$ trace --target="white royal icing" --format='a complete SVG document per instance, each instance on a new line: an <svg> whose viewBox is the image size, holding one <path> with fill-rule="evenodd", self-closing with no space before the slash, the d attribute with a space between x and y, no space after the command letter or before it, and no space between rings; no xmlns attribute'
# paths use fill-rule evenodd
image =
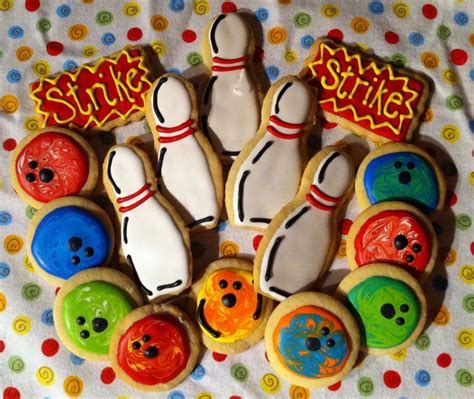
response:
<svg viewBox="0 0 474 399"><path fill-rule="evenodd" d="M169 143L160 143L158 154L158 180L164 196L173 203L188 227L193 228L204 226L215 225L219 216L220 209L218 205L215 186L206 154L193 133L183 138ZM152 111L156 106L164 120L160 121L156 113L153 114L155 124L167 128L179 126L190 119L192 114L192 101L186 87L182 81L171 76L159 79L153 89L153 94L150 98ZM190 125L172 133L159 133L160 137L176 137L190 129Z"/></svg>
<svg viewBox="0 0 474 399"><path fill-rule="evenodd" d="M298 189L304 168L303 142L305 137L287 139L276 137L267 130L240 165L235 179L232 202L234 218L233 222L238 226L265 228L278 211L294 197ZM271 115L275 116L284 122L295 124L304 124L308 118L311 107L311 95L305 83L296 78L282 84L275 92L272 102ZM271 126L281 133L289 135L301 132L305 128L285 128L268 119L267 125ZM233 167L238 167L235 162ZM264 218L268 221L260 221Z"/></svg>
<svg viewBox="0 0 474 399"><path fill-rule="evenodd" d="M169 213L159 202L153 194L136 208L121 212L120 220L121 224L122 249L129 265L135 269L138 279L150 300L160 296L180 291L187 287L190 279L188 263L188 252L182 235L178 227ZM140 191L147 183L142 159L134 150L126 146L114 146L109 153L106 175L114 190L115 196L110 199L114 202L119 202L121 207L128 207L138 202L150 194L149 188L130 200L120 200ZM170 285L174 286L167 288L160 289L156 287Z"/></svg>
<svg viewBox="0 0 474 399"><path fill-rule="evenodd" d="M204 91L201 108L203 117L202 122L203 129L209 136L210 140L216 151L222 159L235 159L242 148L255 134L258 128L260 120L260 105L257 91L246 68L229 71L212 71L212 75ZM251 38L248 26L242 18L236 13L221 15L215 20L209 32L209 38L212 56L228 60L253 55L247 53L249 44ZM230 64L214 62L214 66L223 67L245 66L248 61L240 61ZM236 154L230 156L222 152L228 151Z"/></svg>
<svg viewBox="0 0 474 399"><path fill-rule="evenodd" d="M284 219L274 233L268 245L264 250L260 272L260 290L277 300L284 300L286 296L274 291L272 287L290 294L305 290L309 286L313 285L323 271L330 246L334 236L333 225L334 210L338 207L338 200L328 201L307 187L307 191L311 197L324 207L332 207L332 210L323 210L310 204L306 199L296 206L292 212ZM354 176L354 166L349 157L343 152L332 151L321 162L314 176L312 184L322 193L335 198L340 198L348 188ZM294 217L302 213L295 221ZM324 175L323 181L318 180Z"/></svg>

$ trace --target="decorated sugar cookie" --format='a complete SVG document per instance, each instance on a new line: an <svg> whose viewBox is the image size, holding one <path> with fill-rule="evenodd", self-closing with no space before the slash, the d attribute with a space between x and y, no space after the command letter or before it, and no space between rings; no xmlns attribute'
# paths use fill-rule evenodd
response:
<svg viewBox="0 0 474 399"><path fill-rule="evenodd" d="M98 176L98 165L96 156L93 149L83 137L69 130L51 127L34 132L25 137L18 145L13 152L10 165L10 173L15 190L22 200L37 209L48 202L62 197L75 195L86 196L91 194L96 184Z"/></svg>
<svg viewBox="0 0 474 399"><path fill-rule="evenodd" d="M242 16L236 13L218 15L211 23L204 37L202 53L205 62L211 73L202 91L201 102L201 123L203 131L209 138L218 155L223 161L230 162L237 157L245 144L256 135L260 121L260 101L261 95L253 68L252 59L255 45L252 32Z"/></svg>
<svg viewBox="0 0 474 399"><path fill-rule="evenodd" d="M27 239L28 256L34 268L53 285L60 286L66 280L82 270L100 266L107 266L110 260L114 245L114 232L113 227L105 211L93 202L79 197L68 197L55 200L42 207L34 216L29 227Z"/></svg>
<svg viewBox="0 0 474 399"><path fill-rule="evenodd" d="M424 292L416 279L400 267L381 263L367 265L352 272L342 280L337 289L336 295L347 305L360 324L361 334L361 348L368 353L379 355L396 353L406 348L414 342L420 334L426 322L427 308Z"/></svg>
<svg viewBox="0 0 474 399"><path fill-rule="evenodd" d="M150 76L151 72L147 65L146 54L141 47L128 47L106 57L103 57L92 63L83 65L74 70L60 72L51 76L43 77L30 85L30 95L34 102L36 111L43 118L42 127L51 126L58 126L74 128L89 134L110 130L114 127L121 126L132 121L141 120L145 113L145 98L147 90L151 87Z"/></svg>
<svg viewBox="0 0 474 399"><path fill-rule="evenodd" d="M429 275L435 264L438 250L437 239L431 223L421 211L411 205L400 202L391 201L376 204L368 208L357 217L349 230L346 248L349 265L353 270L364 265L383 262L401 266L405 268L417 278L423 280Z"/></svg>
<svg viewBox="0 0 474 399"><path fill-rule="evenodd" d="M193 292L196 298L196 317L202 332L203 343L210 349L220 353L233 354L244 351L259 341L263 337L265 325L272 308L272 301L255 292L253 285L252 264L246 260L231 258L223 258L212 263L208 266L204 275L198 282L193 285Z"/></svg>
<svg viewBox="0 0 474 399"><path fill-rule="evenodd" d="M358 201L363 209L373 204L385 201L401 201L409 203L428 213L441 209L444 205L446 194L446 185L444 177L440 169L434 160L427 152L412 144L396 143L388 143L371 152L365 157L358 170L356 180L356 193Z"/></svg>
<svg viewBox="0 0 474 399"><path fill-rule="evenodd" d="M254 260L254 271L257 290L267 296L280 301L297 292L306 290L314 286L327 270L332 261L337 244L337 214L340 207L345 204L352 192L354 175L354 167L352 161L344 151L334 146L328 146L318 153L311 159L306 168L298 192L292 201L280 210L265 231Z"/></svg>
<svg viewBox="0 0 474 399"><path fill-rule="evenodd" d="M366 54L357 49L338 43L326 38L320 38L312 46L309 57L305 61L305 67L299 75L311 85L318 87L318 101L325 118L357 134L366 136L375 142L402 141L411 141L415 132L423 119L423 115L429 105L430 84L427 78L420 73L403 68L397 68L383 60Z"/></svg>
<svg viewBox="0 0 474 399"><path fill-rule="evenodd" d="M338 301L332 297L325 294L314 292L303 292L294 295L279 304L270 316L265 331L266 352L272 368L290 383L310 388L325 387L333 384L339 381L351 371L357 358L360 342L359 330L356 321L349 311Z"/></svg>
<svg viewBox="0 0 474 399"><path fill-rule="evenodd" d="M156 190L155 180L151 164L146 154L133 145L116 145L110 149L104 161L103 170L104 185L120 219L122 251L133 274L144 294L151 300L171 294L177 294L187 288L191 283L192 261L190 251L189 234L182 220L174 209Z"/></svg>
<svg viewBox="0 0 474 399"><path fill-rule="evenodd" d="M200 348L199 333L185 312L174 306L150 304L136 309L123 318L115 330L110 346L110 357L113 368L119 377L133 387L145 391L162 391L171 389L184 380L192 371L198 359Z"/></svg>
<svg viewBox="0 0 474 399"><path fill-rule="evenodd" d="M218 157L209 142L196 125L198 115L195 92L192 84L177 76L169 73L160 77L149 92L147 99L147 119L153 133L155 146L158 156L158 163L157 175L159 188L163 195L172 203L191 231L214 228L218 223L223 201L223 185L222 168Z"/></svg>
<svg viewBox="0 0 474 399"><path fill-rule="evenodd" d="M231 167L226 185L226 206L230 223L234 226L258 229L265 229L278 211L292 199L298 190L302 175L307 162L306 135L314 122L315 100L309 87L296 77L288 76L281 79L272 86L265 98L262 113L262 123L258 131L257 136L248 142Z"/></svg>
<svg viewBox="0 0 474 399"><path fill-rule="evenodd" d="M134 308L143 304L143 298L140 291L126 275L111 268L97 268L79 272L64 283L55 298L53 310L56 330L63 344L72 352L81 357L89 360L100 361L108 360L109 346L112 335L119 322Z"/></svg>

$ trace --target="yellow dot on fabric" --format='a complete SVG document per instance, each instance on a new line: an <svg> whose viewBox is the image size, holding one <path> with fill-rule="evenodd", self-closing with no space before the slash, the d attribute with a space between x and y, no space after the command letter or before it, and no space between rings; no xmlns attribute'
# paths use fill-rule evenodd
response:
<svg viewBox="0 0 474 399"><path fill-rule="evenodd" d="M88 45L83 48L83 55L86 57L94 57L96 53L96 48L92 45Z"/></svg>
<svg viewBox="0 0 474 399"><path fill-rule="evenodd" d="M471 185L474 185L474 171L471 171L470 175L469 173L469 181ZM2 186L1 180L0 181L0 190Z"/></svg>
<svg viewBox="0 0 474 399"><path fill-rule="evenodd" d="M199 399L212 399L212 397L211 393L206 392L202 392L200 393L194 398Z"/></svg>
<svg viewBox="0 0 474 399"><path fill-rule="evenodd" d="M226 240L221 243L220 248L220 252L222 256L227 257L234 257L239 254L240 250L238 244L233 241L229 240Z"/></svg>
<svg viewBox="0 0 474 399"><path fill-rule="evenodd" d="M23 240L20 236L13 234L5 237L4 242L4 247L6 251L10 254L15 254L22 250L23 246Z"/></svg>
<svg viewBox="0 0 474 399"><path fill-rule="evenodd" d="M25 256L23 260L23 264L26 270L28 270L30 272L35 272L35 270L28 256Z"/></svg>
<svg viewBox="0 0 474 399"><path fill-rule="evenodd" d="M152 15L150 22L152 28L156 31L161 32L166 30L169 24L167 19L165 16L156 14L158 15Z"/></svg>
<svg viewBox="0 0 474 399"><path fill-rule="evenodd" d="M457 252L452 248L445 252L444 257L444 265L446 266L450 266L454 265L457 259Z"/></svg>
<svg viewBox="0 0 474 399"><path fill-rule="evenodd" d="M0 100L0 104L3 112L8 113L13 113L17 111L19 107L20 104L18 99L15 95L11 94L7 94L7 95L2 96Z"/></svg>
<svg viewBox="0 0 474 399"><path fill-rule="evenodd" d="M451 143L455 142L460 139L461 134L457 126L453 124L448 124L450 125L445 125L441 130L440 134L443 140L444 140Z"/></svg>
<svg viewBox="0 0 474 399"><path fill-rule="evenodd" d="M21 62L24 62L30 59L32 56L34 52L32 48L27 46L19 46L16 51L16 55L17 59Z"/></svg>
<svg viewBox="0 0 474 399"><path fill-rule="evenodd" d="M337 253L337 257L342 258L346 257L347 254L346 249L346 242L345 240L341 240L341 241L338 248Z"/></svg>
<svg viewBox="0 0 474 399"><path fill-rule="evenodd" d="M267 34L267 39L271 44L276 45L281 44L287 40L288 34L287 30L283 27L275 27L271 29L270 29Z"/></svg>
<svg viewBox="0 0 474 399"><path fill-rule="evenodd" d="M284 60L289 64L293 64L297 61L298 57L297 51L291 48L289 49L287 49L284 54Z"/></svg>
<svg viewBox="0 0 474 399"><path fill-rule="evenodd" d="M291 385L290 387L289 394L290 399L309 399L311 394L309 389L307 388L295 385Z"/></svg>
<svg viewBox="0 0 474 399"><path fill-rule="evenodd" d="M28 316L24 315L20 315L15 318L12 322L12 327L13 331L22 336L27 334L31 329L31 320Z"/></svg>
<svg viewBox="0 0 474 399"><path fill-rule="evenodd" d="M367 33L370 27L370 23L366 18L362 17L354 17L351 22L351 26L353 31L359 34L363 34Z"/></svg>
<svg viewBox="0 0 474 399"><path fill-rule="evenodd" d="M70 375L64 379L63 388L66 394L70 397L76 397L80 396L83 390L84 386L82 379L76 376L72 375Z"/></svg>
<svg viewBox="0 0 474 399"><path fill-rule="evenodd" d="M13 8L14 6L14 0L2 0L0 3L0 11L7 11Z"/></svg>
<svg viewBox="0 0 474 399"><path fill-rule="evenodd" d="M206 14L210 11L211 7L209 3L206 1L201 0L199 1L195 1L194 4L194 11L197 15L201 16Z"/></svg>
<svg viewBox="0 0 474 399"><path fill-rule="evenodd" d="M140 4L139 4L135 2L129 2L125 4L122 9L123 14L128 17L135 17L139 15L141 11L141 9Z"/></svg>
<svg viewBox="0 0 474 399"><path fill-rule="evenodd" d="M3 181L0 176L0 192L3 188Z"/></svg>
<svg viewBox="0 0 474 399"><path fill-rule="evenodd" d="M35 115L36 116L29 116L24 119L24 128L31 132L32 131L39 129L41 125L41 119L40 117Z"/></svg>
<svg viewBox="0 0 474 399"><path fill-rule="evenodd" d="M472 329L467 328L463 328L458 332L457 337L457 341L460 346L465 349L472 349L474 346L474 342L473 338L474 332Z"/></svg>
<svg viewBox="0 0 474 399"><path fill-rule="evenodd" d="M433 108L429 107L425 113L424 118L424 122L431 122L434 118L434 112Z"/></svg>
<svg viewBox="0 0 474 399"><path fill-rule="evenodd" d="M446 307L442 306L439 310L434 320L434 323L441 326L445 326L445 325L449 324L450 318L450 313L448 309Z"/></svg>
<svg viewBox="0 0 474 399"><path fill-rule="evenodd" d="M69 28L68 32L68 36L71 40L76 41L80 41L85 39L88 35L88 27L82 24L74 24Z"/></svg>
<svg viewBox="0 0 474 399"><path fill-rule="evenodd" d="M450 69L447 69L443 71L441 76L445 82L451 85L458 85L459 83L459 79L458 74L454 71Z"/></svg>
<svg viewBox="0 0 474 399"><path fill-rule="evenodd" d="M321 7L321 14L323 17L330 18L334 18L338 16L340 11L339 12L339 8L336 5L332 4L327 4Z"/></svg>
<svg viewBox="0 0 474 399"><path fill-rule="evenodd" d="M438 67L439 65L439 58L435 53L429 52L425 52L421 54L421 61L424 66L429 69L434 69Z"/></svg>
<svg viewBox="0 0 474 399"><path fill-rule="evenodd" d="M398 352L394 353L390 355L391 358L397 361L402 361L406 358L408 351L408 349L405 349Z"/></svg>
<svg viewBox="0 0 474 399"><path fill-rule="evenodd" d="M165 56L167 52L167 48L165 44L161 41L159 40L155 40L150 43L153 50L159 57L163 57Z"/></svg>
<svg viewBox="0 0 474 399"><path fill-rule="evenodd" d="M409 16L410 14L410 10L409 6L405 3L401 2L397 2L393 5L392 9L395 15L400 18L404 18Z"/></svg>
<svg viewBox="0 0 474 399"><path fill-rule="evenodd" d="M33 63L32 68L34 73L39 77L44 77L50 74L51 72L51 67L50 65L47 61L43 60L38 60Z"/></svg>
<svg viewBox="0 0 474 399"><path fill-rule="evenodd" d="M55 374L51 368L44 366L38 369L36 373L36 377L38 381L41 385L48 386L54 384L55 380Z"/></svg>
<svg viewBox="0 0 474 399"><path fill-rule="evenodd" d="M465 264L467 265L463 265L460 270L460 276L463 282L467 284L472 284L474 281L473 274L474 270L474 266L473 265L469 265Z"/></svg>
<svg viewBox="0 0 474 399"><path fill-rule="evenodd" d="M1 293L0 291L0 312L2 312L6 309L7 305L7 299L2 291Z"/></svg>
<svg viewBox="0 0 474 399"><path fill-rule="evenodd" d="M280 382L277 376L273 374L269 373L266 373L262 378L260 382L261 387L265 393L272 394L274 394L280 391L281 387Z"/></svg>

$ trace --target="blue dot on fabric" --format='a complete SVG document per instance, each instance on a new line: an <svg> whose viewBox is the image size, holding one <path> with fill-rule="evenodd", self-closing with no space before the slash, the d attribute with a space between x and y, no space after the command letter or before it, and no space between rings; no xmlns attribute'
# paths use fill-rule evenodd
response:
<svg viewBox="0 0 474 399"><path fill-rule="evenodd" d="M194 369L191 374L191 378L195 380L200 380L205 376L206 372L203 366L201 365L197 365Z"/></svg>
<svg viewBox="0 0 474 399"><path fill-rule="evenodd" d="M470 79L474 81L474 69L472 69L471 71L470 69L469 75Z"/></svg>
<svg viewBox="0 0 474 399"><path fill-rule="evenodd" d="M217 231L219 232L223 232L227 227L227 223L224 221L220 221L217 227Z"/></svg>
<svg viewBox="0 0 474 399"><path fill-rule="evenodd" d="M276 80L278 77L280 73L279 68L273 65L268 67L267 67L265 71L266 71L266 74L270 81Z"/></svg>
<svg viewBox="0 0 474 399"><path fill-rule="evenodd" d="M469 17L467 13L463 12L459 12L455 14L454 19L455 23L458 25L463 26L467 25L469 21Z"/></svg>
<svg viewBox="0 0 474 399"><path fill-rule="evenodd" d="M184 1L182 0L170 0L169 4L169 8L173 11L177 13L183 11L185 7Z"/></svg>
<svg viewBox="0 0 474 399"><path fill-rule="evenodd" d="M15 69L10 69L7 74L7 78L8 82L13 83L18 83L21 79L21 75L20 71Z"/></svg>
<svg viewBox="0 0 474 399"><path fill-rule="evenodd" d="M379 1L373 1L369 3L368 8L371 13L376 15L380 15L384 13L384 4Z"/></svg>
<svg viewBox="0 0 474 399"><path fill-rule="evenodd" d="M472 134L473 132L474 134L474 120L470 120L472 121L469 121L469 128Z"/></svg>
<svg viewBox="0 0 474 399"><path fill-rule="evenodd" d="M24 34L24 31L22 27L15 25L16 26L11 26L8 30L8 36L13 39L18 39L23 38Z"/></svg>
<svg viewBox="0 0 474 399"><path fill-rule="evenodd" d="M411 32L408 38L410 43L415 46L419 46L424 44L424 38L422 34L418 32L413 32L412 34Z"/></svg>
<svg viewBox="0 0 474 399"><path fill-rule="evenodd" d="M51 309L47 309L43 311L41 315L41 322L47 326L54 326L53 310Z"/></svg>
<svg viewBox="0 0 474 399"><path fill-rule="evenodd" d="M66 60L63 64L63 68L65 71L69 71L78 68L78 64L75 61L71 60Z"/></svg>
<svg viewBox="0 0 474 399"><path fill-rule="evenodd" d="M4 279L8 277L10 273L10 266L7 264L3 262L0 262L0 279Z"/></svg>
<svg viewBox="0 0 474 399"><path fill-rule="evenodd" d="M71 7L69 5L65 4L58 6L56 10L57 15L61 18L65 18L69 17L72 11Z"/></svg>
<svg viewBox="0 0 474 399"><path fill-rule="evenodd" d="M180 70L177 68L170 68L169 70L168 68L168 73L177 74L175 75L180 75L182 74L181 70Z"/></svg>
<svg viewBox="0 0 474 399"><path fill-rule="evenodd" d="M112 45L115 41L116 39L114 35L112 33L108 32L103 34L101 40L103 45L108 46Z"/></svg>
<svg viewBox="0 0 474 399"><path fill-rule="evenodd" d="M434 275L432 282L433 288L439 291L443 292L447 290L448 286L448 281L444 276L440 275L436 275L435 277Z"/></svg>
<svg viewBox="0 0 474 399"><path fill-rule="evenodd" d="M306 49L309 49L313 45L315 40L313 36L309 35L306 35L301 38L301 46Z"/></svg>
<svg viewBox="0 0 474 399"><path fill-rule="evenodd" d="M268 19L269 15L269 10L266 8L263 7L258 9L255 12L255 16L260 22L264 22Z"/></svg>
<svg viewBox="0 0 474 399"><path fill-rule="evenodd" d="M12 217L10 213L6 211L0 211L0 226L4 226L8 225L12 223Z"/></svg>
<svg viewBox="0 0 474 399"><path fill-rule="evenodd" d="M175 390L173 391L172 391L168 394L167 399L185 399L185 396L182 391Z"/></svg>
<svg viewBox="0 0 474 399"><path fill-rule="evenodd" d="M85 361L84 359L72 353L70 355L70 361L75 365L82 365Z"/></svg>
<svg viewBox="0 0 474 399"><path fill-rule="evenodd" d="M415 380L418 385L423 387L428 386L431 380L431 377L429 373L425 370L421 369L417 371L415 375Z"/></svg>

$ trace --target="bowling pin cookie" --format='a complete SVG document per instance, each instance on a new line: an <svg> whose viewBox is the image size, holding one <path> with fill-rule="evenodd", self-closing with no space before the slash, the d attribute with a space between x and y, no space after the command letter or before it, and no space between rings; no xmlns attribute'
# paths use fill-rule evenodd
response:
<svg viewBox="0 0 474 399"><path fill-rule="evenodd" d="M262 94L254 69L252 61L255 45L253 35L250 28L242 16L237 13L220 14L211 21L202 43L202 51L204 62L209 70L209 76L204 82L200 90L201 106L201 124L204 134L208 136L210 141L221 160L228 163L235 159L247 142L256 135L260 122L260 109Z"/></svg>
<svg viewBox="0 0 474 399"><path fill-rule="evenodd" d="M98 176L98 163L94 150L85 139L78 134L66 129L51 127L34 132L25 137L18 145L13 152L10 164L10 173L15 191L21 199L34 208L38 209L43 205L55 199L67 196L90 196L96 184Z"/></svg>
<svg viewBox="0 0 474 399"><path fill-rule="evenodd" d="M295 197L279 211L265 231L254 260L254 270L256 289L264 295L280 301L297 292L311 289L325 273L332 262L338 243L337 221L340 208L344 205L352 194L354 175L354 167L352 161L344 151L334 146L329 146L317 153L310 161L305 169L299 190Z"/></svg>
<svg viewBox="0 0 474 399"><path fill-rule="evenodd" d="M108 265L114 248L114 232L113 227L105 211L93 202L79 197L65 197L53 201L45 205L36 212L29 227L27 237L27 245L28 257L35 270L50 283L56 286L61 286L63 282L82 270Z"/></svg>
<svg viewBox="0 0 474 399"><path fill-rule="evenodd" d="M153 134L156 151L158 155L157 169L158 189L174 206L191 232L217 227L223 202L224 188L221 163L208 140L199 129L197 125L198 112L194 88L188 81L173 74L167 74L162 76L154 83L147 97L146 115Z"/></svg>
<svg viewBox="0 0 474 399"><path fill-rule="evenodd" d="M192 289L196 302L196 317L202 332L202 339L205 346L214 351L226 354L235 354L245 351L263 338L265 325L273 307L273 302L255 291L253 286L252 263L242 259L224 258L211 263L207 268L202 278L194 284Z"/></svg>
<svg viewBox="0 0 474 399"><path fill-rule="evenodd" d="M361 334L361 349L369 354L384 355L396 353L410 346L418 337L425 326L427 314L427 306L424 293L420 285L412 275L400 267L382 263L374 263L354 270L342 280L336 291L336 295L349 309L359 323Z"/></svg>
<svg viewBox="0 0 474 399"><path fill-rule="evenodd" d="M346 247L349 266L354 270L367 264L384 262L400 266L411 272L413 276L421 281L425 280L433 268L436 261L438 250L437 238L431 223L423 213L409 204L394 201L379 203L371 206L361 213L354 221L349 230Z"/></svg>
<svg viewBox="0 0 474 399"><path fill-rule="evenodd" d="M315 99L309 87L301 80L293 76L285 76L271 87L264 100L262 112L262 123L255 137L247 143L231 167L226 185L226 207L230 222L233 226L264 230L278 211L292 199L297 192L307 160L306 137L315 120Z"/></svg>
<svg viewBox="0 0 474 399"><path fill-rule="evenodd" d="M157 191L151 162L143 151L132 145L116 145L111 148L105 158L103 168L104 185L110 199L114 206L120 222L122 253L137 283L149 300L164 299L168 296L178 294L191 284L192 262L190 248L189 234L182 219L166 199Z"/></svg>
<svg viewBox="0 0 474 399"><path fill-rule="evenodd" d="M151 304L136 309L123 318L116 328L110 344L110 359L117 376L133 387L145 391L163 391L172 389L185 379L193 370L197 362L200 350L200 339L197 329L188 316L176 306L165 304Z"/></svg>
<svg viewBox="0 0 474 399"><path fill-rule="evenodd" d="M440 210L444 205L446 194L446 186L445 179L440 169L432 157L425 151L413 144L399 143L388 143L369 153L362 162L358 170L356 178L356 193L358 201L363 209L383 201L401 201L409 203L417 207L426 213L430 213L436 210Z"/></svg>
<svg viewBox="0 0 474 399"><path fill-rule="evenodd" d="M359 350L360 340L359 329L356 321L349 311L338 301L331 296L322 293L312 292L301 292L290 297L278 305L270 316L265 331L266 352L272 368L287 381L292 384L309 388L317 388L329 386L339 381L351 371L356 361Z"/></svg>
<svg viewBox="0 0 474 399"><path fill-rule="evenodd" d="M82 271L78 273L65 282L55 297L53 311L55 328L62 343L73 353L82 358L94 361L104 361L109 360L109 344L115 329L121 320L136 307L143 305L143 296L132 280L122 273L111 268L96 268Z"/></svg>

